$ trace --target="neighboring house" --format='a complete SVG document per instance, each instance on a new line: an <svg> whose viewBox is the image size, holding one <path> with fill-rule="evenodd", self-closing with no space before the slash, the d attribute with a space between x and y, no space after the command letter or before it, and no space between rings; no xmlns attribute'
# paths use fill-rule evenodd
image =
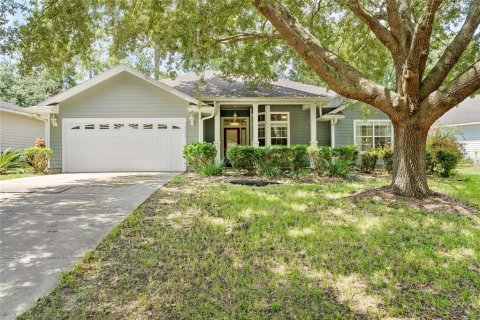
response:
<svg viewBox="0 0 480 320"><path fill-rule="evenodd" d="M156 81L129 67L120 65L29 109L33 112L48 116L50 143L54 153L51 162L51 170L66 172L133 171L181 171L187 169L182 154L183 146L188 142L205 141L214 143L219 151L216 161L221 161L229 147L241 144L257 146L305 144L341 146L356 143L362 151L378 145L392 144L393 129L386 115L374 109L366 121L362 121L362 113L359 108L345 108L339 105L335 95L320 87L303 84L287 80L280 80L268 86L252 88L239 79L229 82L210 71L204 72L203 81L199 75L181 76L174 80Z"/></svg>
<svg viewBox="0 0 480 320"><path fill-rule="evenodd" d="M44 138L45 134L45 121L41 119L36 118L34 114L26 111L26 109L7 102L0 101L0 150L10 149L21 150L34 146L37 138Z"/></svg>
<svg viewBox="0 0 480 320"><path fill-rule="evenodd" d="M467 157L478 163L480 162L480 94L472 98L468 98L462 102L457 106L449 111L438 120L436 126L454 128L458 133L458 139L464 145Z"/></svg>

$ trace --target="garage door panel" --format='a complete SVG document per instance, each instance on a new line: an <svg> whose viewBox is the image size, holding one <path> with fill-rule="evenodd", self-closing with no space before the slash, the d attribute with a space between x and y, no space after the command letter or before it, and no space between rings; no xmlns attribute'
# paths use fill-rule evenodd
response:
<svg viewBox="0 0 480 320"><path fill-rule="evenodd" d="M65 125L63 134L64 148L64 171L71 172L131 171L184 171L186 166L182 154L186 141L186 119L63 119Z"/></svg>

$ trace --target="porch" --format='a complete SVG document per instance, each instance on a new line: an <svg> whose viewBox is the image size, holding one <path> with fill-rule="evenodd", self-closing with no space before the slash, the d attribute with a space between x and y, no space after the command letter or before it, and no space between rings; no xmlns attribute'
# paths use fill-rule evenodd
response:
<svg viewBox="0 0 480 320"><path fill-rule="evenodd" d="M217 155L217 163L223 160L229 147L240 145L249 145L259 147L277 145L292 145L301 144L313 146L322 145L328 145L335 146L335 123L344 117L341 113L329 113L339 108L327 104L331 99L305 103L305 101L241 101L237 99L232 101L218 101L206 102L207 106L202 107L192 106L190 119L191 125L198 121L198 141L212 142L219 151Z"/></svg>

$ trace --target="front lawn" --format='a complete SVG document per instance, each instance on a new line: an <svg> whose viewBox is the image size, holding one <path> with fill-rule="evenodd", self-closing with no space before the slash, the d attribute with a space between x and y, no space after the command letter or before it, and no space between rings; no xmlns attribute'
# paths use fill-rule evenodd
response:
<svg viewBox="0 0 480 320"><path fill-rule="evenodd" d="M389 204L369 198L356 203L348 198L350 193L364 187L384 184L386 180L378 179L367 182L334 182L319 184L285 184L256 187L235 186L224 182L225 178L206 179L187 175L162 188L114 229L107 238L72 270L63 274L56 289L19 319L104 319L173 319L340 319L379 318L478 319L480 315L480 216L475 214L434 213L414 210L401 203ZM453 180L435 179L431 184L434 188L461 198L472 204L480 205L480 176L462 175Z"/></svg>

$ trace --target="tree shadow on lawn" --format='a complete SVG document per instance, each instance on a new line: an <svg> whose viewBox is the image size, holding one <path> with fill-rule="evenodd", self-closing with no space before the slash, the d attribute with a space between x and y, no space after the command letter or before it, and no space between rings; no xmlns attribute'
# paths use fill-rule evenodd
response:
<svg viewBox="0 0 480 320"><path fill-rule="evenodd" d="M355 204L345 197L345 187L311 185L269 186L261 189L217 184L192 190L186 187L161 189L118 227L74 270L64 275L59 287L22 318L106 317L123 318L292 318L307 319L330 318L343 319L403 317L438 318L478 317L478 284L480 222L477 216L461 216L452 214L432 215L400 205L388 206L380 201L361 201Z"/></svg>

